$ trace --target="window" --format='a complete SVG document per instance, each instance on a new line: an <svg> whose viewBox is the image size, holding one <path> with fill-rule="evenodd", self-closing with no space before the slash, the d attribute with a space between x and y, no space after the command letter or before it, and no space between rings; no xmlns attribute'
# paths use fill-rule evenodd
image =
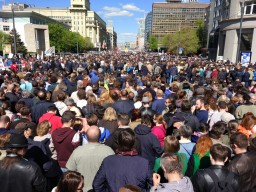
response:
<svg viewBox="0 0 256 192"><path fill-rule="evenodd" d="M249 5L245 7L245 14L251 14L251 5Z"/></svg>
<svg viewBox="0 0 256 192"><path fill-rule="evenodd" d="M244 14L247 15L256 14L256 4L249 4L245 5L245 7Z"/></svg>
<svg viewBox="0 0 256 192"><path fill-rule="evenodd" d="M9 19L7 18L2 18L2 22L8 22Z"/></svg>
<svg viewBox="0 0 256 192"><path fill-rule="evenodd" d="M10 31L10 26L3 26L3 31Z"/></svg>

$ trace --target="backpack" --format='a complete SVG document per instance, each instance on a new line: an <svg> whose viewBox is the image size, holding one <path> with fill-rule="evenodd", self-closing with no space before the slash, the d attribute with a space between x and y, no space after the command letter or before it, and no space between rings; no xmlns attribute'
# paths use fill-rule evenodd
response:
<svg viewBox="0 0 256 192"><path fill-rule="evenodd" d="M214 183L214 187L209 191L212 192L232 192L234 191L231 185L232 181L234 178L234 174L231 172L229 172L228 176L223 180L220 181L216 174L215 173L215 172L210 169L205 169L206 173L210 176Z"/></svg>

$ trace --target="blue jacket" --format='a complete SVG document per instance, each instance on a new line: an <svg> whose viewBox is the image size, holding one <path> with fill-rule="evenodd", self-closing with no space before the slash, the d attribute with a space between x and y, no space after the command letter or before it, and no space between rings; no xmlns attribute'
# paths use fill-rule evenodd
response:
<svg viewBox="0 0 256 192"><path fill-rule="evenodd" d="M140 187L145 192L152 183L152 177L151 172L149 169L149 164L147 160L139 156L110 155L103 160L102 164L95 177L93 183L93 188L95 192L118 192L120 188L127 184L134 185Z"/></svg>
<svg viewBox="0 0 256 192"><path fill-rule="evenodd" d="M118 101L114 103L113 107L115 110L117 114L122 113L127 113L125 114L129 115L130 119L132 116L132 111L133 111L135 107L134 108L134 103L132 101L126 100L118 100Z"/></svg>

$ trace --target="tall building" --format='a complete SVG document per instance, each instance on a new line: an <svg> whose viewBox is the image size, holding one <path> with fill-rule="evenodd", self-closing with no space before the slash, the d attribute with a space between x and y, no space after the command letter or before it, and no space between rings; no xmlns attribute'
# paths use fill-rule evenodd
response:
<svg viewBox="0 0 256 192"><path fill-rule="evenodd" d="M256 62L256 0L248 0L244 1L236 0L212 0L211 5L209 19L209 24L208 28L209 34L209 41L208 45L209 53L209 58L213 59L222 58L225 60L229 60L232 62L236 62L237 55L240 58L240 52L252 52L251 56L251 62ZM241 32L241 41L239 49L239 53L237 53L238 47L239 38L240 30L241 13L245 14L243 16ZM243 12L242 11L241 7L245 7L244 8Z"/></svg>
<svg viewBox="0 0 256 192"><path fill-rule="evenodd" d="M144 41L144 45L147 49L148 48L148 44L149 36L151 33L152 17L152 12L149 12L146 17L145 22L145 30Z"/></svg>
<svg viewBox="0 0 256 192"><path fill-rule="evenodd" d="M145 18L142 18L138 20L139 28L138 27L137 42L137 47L139 50L143 50L144 49L144 45L145 31Z"/></svg>
<svg viewBox="0 0 256 192"><path fill-rule="evenodd" d="M107 48L110 50L115 50L117 46L117 35L115 31L114 32L113 22L111 21L109 21L107 25L107 41L106 45L107 43Z"/></svg>
<svg viewBox="0 0 256 192"><path fill-rule="evenodd" d="M89 37L94 45L97 46L102 45L103 43L107 41L107 33L106 24L104 20L95 12L91 10L90 9L90 1L88 0L70 0L70 7L68 8L48 8L50 7L43 8L39 8L31 7L24 9L26 10L33 11L51 18L63 23L70 25L71 29L71 31L76 32L85 37Z"/></svg>
<svg viewBox="0 0 256 192"><path fill-rule="evenodd" d="M166 34L170 34L174 33L178 31L182 28L196 28L196 21L201 19L205 20L206 18L207 7L209 7L209 4L205 3L179 3L182 1L174 0L169 0L171 1L160 3L153 3L152 8L152 35L156 36L157 40L158 38L159 47L161 47L161 43L162 39Z"/></svg>

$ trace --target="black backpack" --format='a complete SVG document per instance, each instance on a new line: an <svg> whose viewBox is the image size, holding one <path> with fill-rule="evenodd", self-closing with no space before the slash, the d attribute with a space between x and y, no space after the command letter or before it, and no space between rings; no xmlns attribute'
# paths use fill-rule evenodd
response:
<svg viewBox="0 0 256 192"><path fill-rule="evenodd" d="M219 179L215 173L215 172L210 169L205 169L206 173L210 176L214 183L214 187L209 191L212 192L234 192L234 190L231 185L232 182L234 178L234 174L231 172L229 172L229 173L225 179L223 180L219 180Z"/></svg>

